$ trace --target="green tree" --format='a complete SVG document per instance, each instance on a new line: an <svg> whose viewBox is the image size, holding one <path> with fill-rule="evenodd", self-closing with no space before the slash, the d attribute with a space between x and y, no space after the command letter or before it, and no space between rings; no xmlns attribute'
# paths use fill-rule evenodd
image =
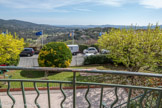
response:
<svg viewBox="0 0 162 108"><path fill-rule="evenodd" d="M29 42L25 42L24 45L24 47L29 47L30 45L30 43Z"/></svg>
<svg viewBox="0 0 162 108"><path fill-rule="evenodd" d="M72 55L70 50L66 44L62 42L51 42L49 43L45 45L44 45L39 54L38 60L39 66L44 67L68 67L70 64L72 59Z"/></svg>
<svg viewBox="0 0 162 108"><path fill-rule="evenodd" d="M23 49L24 41L23 39L18 39L17 36L14 36L10 34L0 34L0 64L4 64L5 63L10 64L10 61L14 60L18 61L16 60L20 58L18 57L20 53Z"/></svg>
<svg viewBox="0 0 162 108"><path fill-rule="evenodd" d="M98 46L99 44L100 48L106 49L111 51L110 55L111 57L115 63L122 63L127 67L129 71L139 71L140 67L145 66L156 66L158 62L159 63L160 63L162 56L160 53L161 51L162 53L162 31L159 26L157 26L153 29L151 29L151 25L150 27L149 25L147 30L136 30L132 28L126 29L112 29L107 35L107 33L101 36L98 41Z"/></svg>

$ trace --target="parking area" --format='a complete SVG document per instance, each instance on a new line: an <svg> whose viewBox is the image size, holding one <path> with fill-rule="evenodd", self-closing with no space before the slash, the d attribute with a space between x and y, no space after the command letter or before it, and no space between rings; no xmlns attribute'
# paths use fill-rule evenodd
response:
<svg viewBox="0 0 162 108"><path fill-rule="evenodd" d="M24 57L20 57L20 61L18 65L20 67L38 67L39 66L38 63L38 55L34 55L30 57L22 56ZM84 58L83 54L78 54L72 57L72 61L70 65L71 66L81 66L83 64L84 60Z"/></svg>
<svg viewBox="0 0 162 108"><path fill-rule="evenodd" d="M25 56L21 57L20 56L20 60L18 66L21 67L38 67L39 66L38 63L38 55L34 55L30 57Z"/></svg>

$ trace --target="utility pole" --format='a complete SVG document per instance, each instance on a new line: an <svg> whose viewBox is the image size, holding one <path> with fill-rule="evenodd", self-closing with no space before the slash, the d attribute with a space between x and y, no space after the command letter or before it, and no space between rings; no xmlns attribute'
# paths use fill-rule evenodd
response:
<svg viewBox="0 0 162 108"><path fill-rule="evenodd" d="M74 29L72 33L73 39L72 43L74 46Z"/></svg>
<svg viewBox="0 0 162 108"><path fill-rule="evenodd" d="M43 29L42 31L42 49L43 47Z"/></svg>

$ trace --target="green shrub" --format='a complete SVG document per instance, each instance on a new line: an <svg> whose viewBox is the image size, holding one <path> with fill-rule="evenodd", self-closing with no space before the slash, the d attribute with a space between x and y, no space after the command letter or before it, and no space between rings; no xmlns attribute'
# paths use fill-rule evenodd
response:
<svg viewBox="0 0 162 108"><path fill-rule="evenodd" d="M79 51L82 52L83 52L83 50L88 48L90 46L86 45L79 45Z"/></svg>
<svg viewBox="0 0 162 108"><path fill-rule="evenodd" d="M108 33L106 33L99 37L98 41L98 45L103 49L109 50L111 51L110 55L114 62L118 63L122 63L126 66L129 71L133 71L137 72L141 69L140 68L145 66L150 67L157 67L157 63L159 66L160 60L161 62L162 55L160 54L162 51L162 28L161 30L160 26L157 26L152 29L152 28L149 24L148 29L144 30L138 30L134 29L131 27L127 29L126 28L120 29L113 29Z"/></svg>
<svg viewBox="0 0 162 108"><path fill-rule="evenodd" d="M20 56L18 54L18 56L13 58L11 57L10 59L6 59L8 60L4 63L1 64L6 64L10 66L13 65L13 66L17 66L20 60Z"/></svg>
<svg viewBox="0 0 162 108"><path fill-rule="evenodd" d="M39 66L44 67L68 67L70 64L72 59L72 55L70 50L65 43L61 42L53 42L49 43L44 46L43 47L40 52L39 55L38 60Z"/></svg>
<svg viewBox="0 0 162 108"><path fill-rule="evenodd" d="M102 64L113 63L110 57L107 57L107 55L94 55L86 57L85 57L84 61L84 65L97 64Z"/></svg>

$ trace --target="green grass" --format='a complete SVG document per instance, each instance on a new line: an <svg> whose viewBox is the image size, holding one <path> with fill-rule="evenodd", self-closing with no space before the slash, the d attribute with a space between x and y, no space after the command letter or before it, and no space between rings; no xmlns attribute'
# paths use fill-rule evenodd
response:
<svg viewBox="0 0 162 108"><path fill-rule="evenodd" d="M6 73L6 74L10 76L11 74L12 76L11 80L12 79L26 79L41 80L53 80L68 81L72 81L73 79L73 72L49 72L48 77L45 77L45 72L39 71L32 71L17 70L13 71L10 71ZM77 80L80 81L96 81L96 76L92 78L92 76L81 76L79 72L77 72L76 75ZM11 85L12 88L20 88L20 83L18 82L12 82ZM24 85L26 87L33 87L33 83L29 82L25 82ZM89 66L85 67L71 67L73 68L86 69L94 67L92 66ZM40 87L46 87L46 83L37 83L37 86ZM58 87L59 85L60 84L54 83L49 85L52 87ZM3 84L1 84L2 89L3 88L7 88L7 85ZM63 86L73 86L70 84L63 84Z"/></svg>
<svg viewBox="0 0 162 108"><path fill-rule="evenodd" d="M49 77L45 77L45 72L37 71L32 71L17 70L13 71L10 71L5 74L12 75L12 78L10 79L26 79L43 80L53 80L68 81L72 81L73 79L73 73L71 72L50 72L48 76ZM121 76L104 74L92 76L93 75L87 76L81 76L79 72L77 72L76 77L77 81L85 82L89 82L108 83L115 81L115 82L119 82L123 84L126 83L124 82L126 81L121 78L125 78L127 81L126 76ZM109 64L105 65L93 65L85 66L75 67L71 67L69 68L86 69L92 69L109 70L119 70L126 71L126 68L122 66L116 66ZM16 82L12 82L11 85L12 88L20 88L20 83ZM33 83L27 82L23 84L25 85L23 86L28 87L33 87ZM37 83L37 86L40 87L46 87L46 83ZM53 83L52 85L50 82L50 86L53 87L59 87L59 84ZM1 88L7 88L7 85L3 84L0 84ZM63 86L73 86L70 84L63 84ZM144 71L143 69L140 71ZM146 72L148 72L147 70Z"/></svg>
<svg viewBox="0 0 162 108"><path fill-rule="evenodd" d="M16 71L12 71L5 74L12 75L12 78L10 79L26 79L41 80L53 80L72 81L72 79L73 73L71 72L65 72L53 73L49 73L48 77L43 77L45 76L44 73L45 72L39 71L23 71L20 70ZM12 88L20 88L20 83L16 82L12 82L11 84ZM33 83L29 82L27 82L23 84L25 85L23 86L28 87L33 87ZM46 87L46 84L44 83L38 83L37 86L42 87ZM49 85L55 87L60 85L56 84L51 84ZM2 88L6 88L8 86L4 85L3 84ZM79 76L79 73L77 73L77 76Z"/></svg>

